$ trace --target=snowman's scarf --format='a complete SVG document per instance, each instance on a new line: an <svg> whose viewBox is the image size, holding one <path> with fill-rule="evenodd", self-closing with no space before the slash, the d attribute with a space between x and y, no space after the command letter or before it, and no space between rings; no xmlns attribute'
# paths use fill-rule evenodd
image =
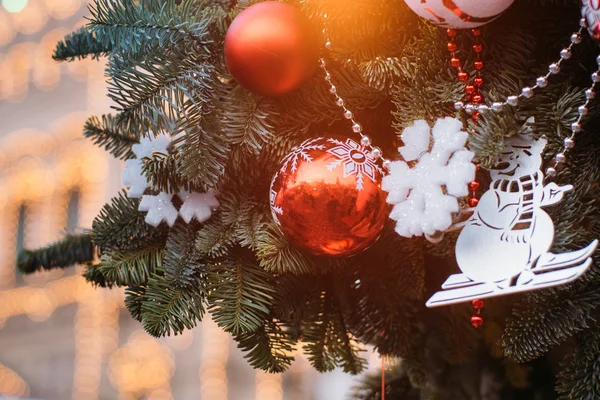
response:
<svg viewBox="0 0 600 400"><path fill-rule="evenodd" d="M536 194L535 189L543 185L543 177L538 171L536 173L519 177L512 177L509 179L499 179L492 182L491 189L496 191L514 194L520 194L520 208L518 212L519 216L515 221L510 230L515 231L530 230L534 220L534 208Z"/></svg>

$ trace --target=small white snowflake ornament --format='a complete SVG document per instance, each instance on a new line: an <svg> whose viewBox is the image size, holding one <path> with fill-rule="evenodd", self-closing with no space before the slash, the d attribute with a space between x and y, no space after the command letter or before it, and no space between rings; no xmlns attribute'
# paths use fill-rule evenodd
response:
<svg viewBox="0 0 600 400"><path fill-rule="evenodd" d="M191 193L182 191L179 196L183 203L179 211L179 214L185 222L189 224L194 217L199 222L205 222L211 217L213 210L219 207L219 203L215 195L216 194L214 190L210 190L205 193Z"/></svg>
<svg viewBox="0 0 600 400"><path fill-rule="evenodd" d="M425 121L419 120L404 131L401 137L405 146L398 149L406 161L418 161L411 169L405 161L391 162L389 175L383 178L382 189L388 192L387 202L394 205L390 217L397 222L396 231L400 236L409 237L423 235L431 235L449 228L452 223L452 212L459 212L458 197L468 196L468 184L474 180L476 167L472 162L474 154L465 148L468 136L462 129L462 123L454 118L438 119L432 130ZM430 141L434 142L428 152Z"/></svg>
<svg viewBox="0 0 600 400"><path fill-rule="evenodd" d="M129 187L127 196L130 198L141 198L149 183L142 171L144 157L150 157L155 152L161 152L166 153L171 140L170 136L165 134L161 134L156 137L151 134L148 136L142 137L139 143L132 146L132 150L137 157L134 159L126 160L125 164L125 168L122 172L122 184Z"/></svg>
<svg viewBox="0 0 600 400"><path fill-rule="evenodd" d="M173 226L179 214L177 210L172 203L172 199L173 195L162 192L157 195L145 195L143 196L138 208L139 211L147 212L145 222L155 227L159 226L161 222L165 221L169 226Z"/></svg>

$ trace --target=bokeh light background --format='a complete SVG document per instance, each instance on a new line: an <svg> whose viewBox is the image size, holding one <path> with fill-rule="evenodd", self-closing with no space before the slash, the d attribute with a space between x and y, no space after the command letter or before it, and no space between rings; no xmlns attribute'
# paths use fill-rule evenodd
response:
<svg viewBox="0 0 600 400"><path fill-rule="evenodd" d="M86 117L109 112L102 62L88 60L66 64L55 63L50 57L56 42L67 33L85 24L87 0L0 0L0 397L62 400L131 399L276 400L329 400L346 399L357 379L337 371L327 374L315 373L300 352L289 371L279 376L253 370L245 361L231 338L208 319L195 329L177 337L156 340L144 333L123 307L123 293L118 290L95 289L85 283L78 269L23 276L14 270L15 256L19 248L39 246L57 239L64 231L77 232L89 227L99 208L120 189L120 172L122 165L82 138L81 130ZM377 357L366 354L374 365Z"/></svg>

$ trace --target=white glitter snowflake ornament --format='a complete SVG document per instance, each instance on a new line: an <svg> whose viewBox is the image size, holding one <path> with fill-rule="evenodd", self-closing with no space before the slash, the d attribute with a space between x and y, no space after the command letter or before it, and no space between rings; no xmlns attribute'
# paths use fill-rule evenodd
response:
<svg viewBox="0 0 600 400"><path fill-rule="evenodd" d="M190 193L182 191L179 196L183 203L179 211L179 214L185 222L189 224L194 217L199 222L205 222L211 217L213 210L219 207L219 203L215 195L216 194L214 190L210 190L205 193Z"/></svg>
<svg viewBox="0 0 600 400"><path fill-rule="evenodd" d="M382 189L388 192L387 202L394 205L390 217L397 222L396 231L400 236L408 237L433 234L444 231L452 225L452 213L459 212L458 197L468 196L468 184L474 180L476 167L472 162L474 154L465 148L468 134L462 130L462 123L456 119L448 117L438 120L432 130L425 121L419 120L410 127L405 129L401 137L405 145L398 150L406 161L418 161L411 169L405 161L391 162L389 175L383 178ZM433 143L429 151L431 138Z"/></svg>
<svg viewBox="0 0 600 400"><path fill-rule="evenodd" d="M125 164L125 168L122 172L122 184L129 187L127 196L130 198L141 198L149 183L142 171L144 157L150 157L155 152L161 152L166 153L171 140L169 136L165 134L161 134L156 137L151 134L148 136L142 137L139 144L132 145L132 150L137 157L134 159L126 160Z"/></svg>
<svg viewBox="0 0 600 400"><path fill-rule="evenodd" d="M155 227L159 226L161 222L165 221L169 226L173 226L179 214L177 210L172 203L172 199L173 195L162 192L157 195L145 195L143 196L138 208L139 211L147 212L145 222Z"/></svg>

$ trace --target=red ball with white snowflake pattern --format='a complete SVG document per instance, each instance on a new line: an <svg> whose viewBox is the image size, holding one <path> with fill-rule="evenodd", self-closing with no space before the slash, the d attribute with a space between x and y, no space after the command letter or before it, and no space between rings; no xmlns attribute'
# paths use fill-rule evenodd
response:
<svg viewBox="0 0 600 400"><path fill-rule="evenodd" d="M271 181L270 202L273 218L286 238L295 246L312 254L342 257L352 256L364 250L375 242L380 235L388 215L388 208L386 204L386 194L381 188L383 172L367 150L353 140L346 138L328 138L320 137L307 140L292 150L282 161L282 166Z"/></svg>

